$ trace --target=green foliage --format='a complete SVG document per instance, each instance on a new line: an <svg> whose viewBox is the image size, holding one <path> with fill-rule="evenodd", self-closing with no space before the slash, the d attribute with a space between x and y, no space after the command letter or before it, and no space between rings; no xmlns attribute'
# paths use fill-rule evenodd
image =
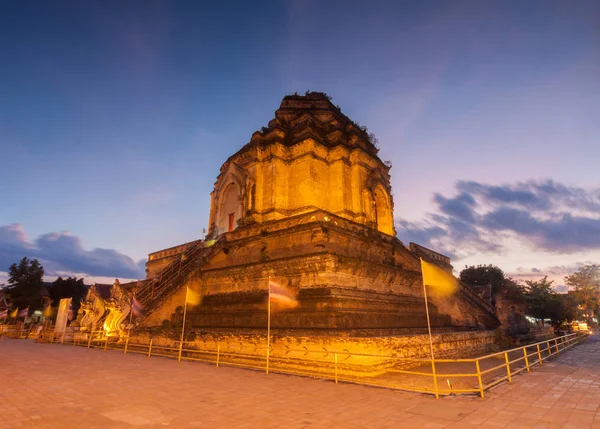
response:
<svg viewBox="0 0 600 429"><path fill-rule="evenodd" d="M525 293L524 287L509 277L508 279L505 279L502 285L502 292L506 298L514 303L518 304L522 304L526 302Z"/></svg>
<svg viewBox="0 0 600 429"><path fill-rule="evenodd" d="M526 282L526 301L529 314L534 317L541 319L551 318L549 308L550 302L553 298L554 292L552 286L553 281L548 281L546 276L538 281L528 280Z"/></svg>
<svg viewBox="0 0 600 429"><path fill-rule="evenodd" d="M573 288L572 295L576 303L581 309L586 316L599 315L600 311L600 265L592 264L594 265L586 265L573 274L565 277L565 281L567 285Z"/></svg>
<svg viewBox="0 0 600 429"><path fill-rule="evenodd" d="M583 304L587 308L594 308L597 315L600 299L600 269L598 265L587 266L565 279L568 284L575 287L577 292L572 295L556 293L553 288L553 282L548 280L547 276L535 281L526 281L524 286L510 278L505 278L504 273L501 269L493 265L467 266L460 274L460 280L466 284L477 285L491 285L494 297L499 294L516 304L526 304L526 313L540 319L551 319L554 324L559 324L563 322L577 319L577 306Z"/></svg>
<svg viewBox="0 0 600 429"><path fill-rule="evenodd" d="M18 264L14 263L9 267L9 273L8 284L5 288L6 293L10 302L16 307L23 308L29 306L30 310L40 309L42 305L41 296L43 284L44 269L37 259L30 260L25 256Z"/></svg>
<svg viewBox="0 0 600 429"><path fill-rule="evenodd" d="M529 314L540 319L550 319L554 325L559 325L564 322L574 320L577 316L577 304L569 295L556 293L552 286L553 281L548 281L547 276L537 281L530 280L525 282L527 286L527 290L525 296Z"/></svg>
<svg viewBox="0 0 600 429"><path fill-rule="evenodd" d="M469 266L462 270L460 274L460 280L464 283L470 285L479 285L481 286L491 284L493 293L495 294L499 293L502 289L506 279L502 270L498 267L490 264L490 265Z"/></svg>
<svg viewBox="0 0 600 429"><path fill-rule="evenodd" d="M52 284L50 291L50 296L54 306L58 306L61 299L66 298L72 298L73 308L77 312L84 297L85 297L87 290L84 284L84 278L78 279L75 277L68 277L66 280L59 276Z"/></svg>
<svg viewBox="0 0 600 429"><path fill-rule="evenodd" d="M555 325L559 325L565 322L570 322L578 318L577 304L572 297L566 294L561 294L555 293L548 304L548 306L550 317Z"/></svg>

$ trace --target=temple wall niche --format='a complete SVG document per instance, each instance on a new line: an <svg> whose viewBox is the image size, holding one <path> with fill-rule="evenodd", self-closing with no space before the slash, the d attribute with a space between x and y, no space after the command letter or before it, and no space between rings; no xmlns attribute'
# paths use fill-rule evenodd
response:
<svg viewBox="0 0 600 429"><path fill-rule="evenodd" d="M375 188L374 193L375 212L376 218L377 228L379 231L389 235L395 235L393 224L393 216L391 210L391 206L388 195L383 186L380 185Z"/></svg>
<svg viewBox="0 0 600 429"><path fill-rule="evenodd" d="M241 191L239 185L234 182L230 182L225 188L222 193L217 219L217 227L219 233L231 231L236 228L237 222L242 216Z"/></svg>

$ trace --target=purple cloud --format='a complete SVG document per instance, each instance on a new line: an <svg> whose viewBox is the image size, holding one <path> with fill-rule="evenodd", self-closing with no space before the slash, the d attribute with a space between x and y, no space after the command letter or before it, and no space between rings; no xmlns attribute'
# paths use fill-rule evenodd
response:
<svg viewBox="0 0 600 429"><path fill-rule="evenodd" d="M496 186L470 181L460 181L456 183L457 196L447 197L438 193L434 194L433 200L437 207L437 213L429 215L425 223L408 223L402 220L397 220L397 230L400 238L436 248L451 255L466 256L480 251L499 252L503 250L502 242L505 237L515 237L536 249L556 253L571 253L600 248L600 189L587 190L567 186L549 180L541 182L532 181Z"/></svg>
<svg viewBox="0 0 600 429"><path fill-rule="evenodd" d="M537 280L544 276L548 276L549 280L554 281L553 287L556 292L561 293L566 293L570 288L564 284L565 277L577 271L584 266L593 264L593 261L582 261L571 265L549 266L542 268L536 268L526 269L522 267L517 268L514 272L505 272L506 276L518 281L533 280Z"/></svg>
<svg viewBox="0 0 600 429"><path fill-rule="evenodd" d="M52 276L66 273L85 274L92 276L131 278L144 277L144 260L136 262L128 256L120 253L113 249L99 249L85 250L80 238L68 232L50 233L42 235L30 242L20 224L9 225L0 226L0 270L7 270L10 265L25 256L38 259L44 266L47 275Z"/></svg>

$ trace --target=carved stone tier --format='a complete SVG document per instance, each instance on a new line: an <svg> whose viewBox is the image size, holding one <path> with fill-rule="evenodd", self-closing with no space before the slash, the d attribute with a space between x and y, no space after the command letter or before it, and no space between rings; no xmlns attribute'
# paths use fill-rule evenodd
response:
<svg viewBox="0 0 600 429"><path fill-rule="evenodd" d="M221 238L225 243L222 250L187 280L186 286L200 293L204 298L200 306L188 308L188 326L224 330L235 330L239 328L265 329L268 279L276 281L297 292L300 305L296 309L280 310L274 308L271 322L274 329L302 331L306 334L317 334L321 330L373 330L424 327L426 324L419 259L397 239L359 224L323 211L309 213L266 223L247 226L226 234ZM433 327L496 327L497 320L477 297L464 298L470 291L465 286L463 291L453 297L437 297L433 292L430 297L432 322ZM155 326L174 317L175 308L184 304L185 288L181 288L144 320L143 326Z"/></svg>

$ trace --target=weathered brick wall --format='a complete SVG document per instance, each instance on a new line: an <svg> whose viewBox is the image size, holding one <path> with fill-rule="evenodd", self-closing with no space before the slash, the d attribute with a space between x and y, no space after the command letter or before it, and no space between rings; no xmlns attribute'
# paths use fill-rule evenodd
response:
<svg viewBox="0 0 600 429"><path fill-rule="evenodd" d="M402 359L428 359L430 355L429 335L415 335L384 337L358 337L342 338L330 336L324 337L273 335L271 346L273 355L284 354L289 357L298 357L327 353L338 353L342 355L368 355L390 357ZM463 358L479 356L498 350L494 343L494 331L473 331L471 332L456 332L436 333L432 335L434 354L436 358ZM215 350L218 343L223 351L230 350L262 356L266 347L266 334L242 334L238 335L214 332L210 333L197 332L195 341L188 343L185 347ZM177 333L173 332L173 338L148 331L142 331L133 335L129 342L148 344L152 337L154 345L160 345L177 347Z"/></svg>

